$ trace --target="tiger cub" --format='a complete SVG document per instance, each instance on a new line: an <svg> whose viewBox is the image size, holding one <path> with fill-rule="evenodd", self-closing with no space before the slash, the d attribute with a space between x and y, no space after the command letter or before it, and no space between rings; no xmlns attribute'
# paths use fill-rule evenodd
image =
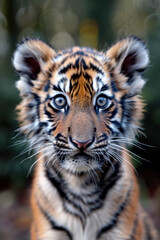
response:
<svg viewBox="0 0 160 240"><path fill-rule="evenodd" d="M131 165L130 156L125 144L132 142L139 127L139 121L142 117L143 105L140 95L141 90L145 83L142 74L149 62L148 52L143 42L135 36L129 36L119 41L107 51L99 52L93 49L82 47L75 47L57 52L52 48L40 40L27 39L19 45L14 55L13 64L19 76L19 80L16 85L19 90L22 101L17 107L21 130L28 138L30 146L35 149L37 155L36 166L32 189L31 203L33 215L31 234L31 240L159 240L154 227L143 211L139 202L139 191L134 171Z"/></svg>

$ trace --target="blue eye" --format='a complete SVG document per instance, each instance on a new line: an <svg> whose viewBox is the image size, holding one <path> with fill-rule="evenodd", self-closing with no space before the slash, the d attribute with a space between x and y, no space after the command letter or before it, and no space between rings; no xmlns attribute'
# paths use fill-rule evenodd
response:
<svg viewBox="0 0 160 240"><path fill-rule="evenodd" d="M99 95L96 100L96 106L97 104L98 108L102 108L103 109L108 107L109 103L109 99L104 95Z"/></svg>
<svg viewBox="0 0 160 240"><path fill-rule="evenodd" d="M53 98L53 103L54 107L58 108L59 109L63 109L67 104L67 100L65 96L63 95L58 95Z"/></svg>

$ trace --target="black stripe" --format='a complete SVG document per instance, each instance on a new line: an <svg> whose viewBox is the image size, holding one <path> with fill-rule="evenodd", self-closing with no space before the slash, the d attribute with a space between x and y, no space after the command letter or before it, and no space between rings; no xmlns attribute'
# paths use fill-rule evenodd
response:
<svg viewBox="0 0 160 240"><path fill-rule="evenodd" d="M69 64L61 69L59 72L59 74L64 74L70 69L74 66L70 63L71 64Z"/></svg>
<svg viewBox="0 0 160 240"><path fill-rule="evenodd" d="M58 141L66 144L68 143L66 140L59 138Z"/></svg>
<svg viewBox="0 0 160 240"><path fill-rule="evenodd" d="M64 64L68 59L69 57L68 56L66 57L59 63L57 68L59 68L59 67L64 65Z"/></svg>
<svg viewBox="0 0 160 240"><path fill-rule="evenodd" d="M100 91L104 91L109 89L109 88L108 84L104 84L106 85L103 85L101 89L100 90ZM98 79L100 78L98 77L97 76L97 81L100 81Z"/></svg>
<svg viewBox="0 0 160 240"><path fill-rule="evenodd" d="M103 76L104 74L101 69L100 69L95 65L91 63L90 64L90 68L97 72L98 73L102 74Z"/></svg>
<svg viewBox="0 0 160 240"><path fill-rule="evenodd" d="M70 56L74 56L78 55L83 56L87 56L88 58L88 54L82 50L78 50L80 51L72 52L74 53Z"/></svg>
<svg viewBox="0 0 160 240"><path fill-rule="evenodd" d="M49 90L50 86L50 80L48 80L44 87L44 91L47 92Z"/></svg>
<svg viewBox="0 0 160 240"><path fill-rule="evenodd" d="M42 128L45 126L46 128L48 126L48 122L39 122L39 127Z"/></svg>
<svg viewBox="0 0 160 240"><path fill-rule="evenodd" d="M88 81L92 78L91 77L86 71L85 73L83 73L84 78Z"/></svg>
<svg viewBox="0 0 160 240"><path fill-rule="evenodd" d="M89 68L86 63L84 59L85 58L82 58L81 63L80 63L84 70L87 70Z"/></svg>
<svg viewBox="0 0 160 240"><path fill-rule="evenodd" d="M63 135L64 134L58 133L55 138L58 139L61 137L62 138L66 139L68 138Z"/></svg>
<svg viewBox="0 0 160 240"><path fill-rule="evenodd" d="M111 175L107 177L109 178L105 179L106 183L105 184L103 188L103 186L104 182L103 181L101 188L102 186L103 191L100 196L100 197L103 201L105 199L108 192L116 183L118 179L122 176L122 174L120 170L120 163L116 162L114 166L114 170L113 170Z"/></svg>
<svg viewBox="0 0 160 240"><path fill-rule="evenodd" d="M37 94L33 92L30 92L30 94L34 96L34 98L36 101L39 106L41 102L40 100L40 96Z"/></svg>
<svg viewBox="0 0 160 240"><path fill-rule="evenodd" d="M78 70L79 68L79 66L80 58L79 56L75 62L75 66Z"/></svg>
<svg viewBox="0 0 160 240"><path fill-rule="evenodd" d="M48 126L48 123L46 122L39 122L39 124L38 128L35 133L36 135L40 133L41 131L42 129L43 131L43 128Z"/></svg>
<svg viewBox="0 0 160 240"><path fill-rule="evenodd" d="M80 87L80 86L77 81L73 86L71 94L71 97L78 95Z"/></svg>
<svg viewBox="0 0 160 240"><path fill-rule="evenodd" d="M51 133L55 131L57 127L57 125L56 124L52 124L52 128L48 131L48 134L51 135Z"/></svg>
<svg viewBox="0 0 160 240"><path fill-rule="evenodd" d="M67 116L69 112L70 107L69 106L68 104L65 108L65 113L64 111L65 115L66 116Z"/></svg>
<svg viewBox="0 0 160 240"><path fill-rule="evenodd" d="M91 96L91 98L93 94L92 89L90 84L86 83L84 85L86 92L89 92Z"/></svg>
<svg viewBox="0 0 160 240"><path fill-rule="evenodd" d="M124 130L121 124L122 123L120 123L116 120L110 122L113 124L114 124L121 133L124 133Z"/></svg>
<svg viewBox="0 0 160 240"><path fill-rule="evenodd" d="M73 92L78 85L78 81L75 81L73 85L72 86L72 90L71 88L72 92ZM70 82L71 82L71 81L70 80Z"/></svg>
<svg viewBox="0 0 160 240"><path fill-rule="evenodd" d="M121 215L127 205L128 205L129 201L130 194L132 190L132 188L129 188L128 193L127 191L127 195L125 199L122 203L118 208L117 210L112 217L109 223L108 223L99 230L97 234L97 239L101 237L101 235L109 231L110 230L114 227L115 227L118 222L118 219L120 215Z"/></svg>
<svg viewBox="0 0 160 240"><path fill-rule="evenodd" d="M106 128L110 131L111 134L114 134L115 133L111 127L107 124L105 123Z"/></svg>
<svg viewBox="0 0 160 240"><path fill-rule="evenodd" d="M44 209L40 204L38 200L36 200L37 202L37 204L39 208L43 214L49 222L52 228L53 229L59 231L65 232L69 238L71 240L73 239L72 235L69 230L64 227L59 225L54 221L52 216L50 216L50 214L46 211Z"/></svg>
<svg viewBox="0 0 160 240"><path fill-rule="evenodd" d="M95 112L97 115L98 117L99 113L99 109L97 105L95 105L94 108Z"/></svg>
<svg viewBox="0 0 160 240"><path fill-rule="evenodd" d="M64 181L61 174L57 169L53 169L56 173L57 174L57 178L59 178L59 183L60 181L65 188L66 186L66 188L63 189L67 189L68 194L72 196L72 199L76 199L80 201L81 201L81 203L85 204L86 202L81 198L82 197L70 191L69 192L65 183L62 182Z"/></svg>
<svg viewBox="0 0 160 240"><path fill-rule="evenodd" d="M71 58L77 56L75 55L84 56L89 56L82 51L79 51L72 53L72 51L69 52L64 52L64 55L66 53L70 53L71 55L66 57L61 61L63 62L59 62L61 63L57 66L59 67L65 64L65 62L71 59ZM78 57L77 60L76 59L74 66L73 64L73 68L75 68L79 69L79 63L80 57Z"/></svg>
<svg viewBox="0 0 160 240"><path fill-rule="evenodd" d="M53 85L53 90L62 92L64 91L60 88L59 84L58 86L54 85Z"/></svg>
<svg viewBox="0 0 160 240"><path fill-rule="evenodd" d="M35 108L35 104L31 102L32 103L27 104L27 107L29 111L33 109L34 106Z"/></svg>
<svg viewBox="0 0 160 240"><path fill-rule="evenodd" d="M80 78L81 74L75 73L77 74L73 74L71 77L71 80L74 79L72 80L76 80Z"/></svg>
<svg viewBox="0 0 160 240"><path fill-rule="evenodd" d="M74 199L70 199L68 195L69 191L69 189L68 189L66 184L63 179L61 175L60 177L61 177L59 181L58 180L49 170L50 169L46 168L46 176L48 179L54 186L57 190L62 199L67 201L67 202L73 206L78 210L79 210L79 211L83 217L82 217L79 215L68 210L67 206L64 203L64 207L66 211L73 215L77 217L81 220L83 227L84 225L84 220L86 217L85 213L82 209L77 203L73 202Z"/></svg>
<svg viewBox="0 0 160 240"><path fill-rule="evenodd" d="M115 108L112 112L111 116L109 117L110 119L114 117L117 113L118 112L118 108L116 106Z"/></svg>
<svg viewBox="0 0 160 240"><path fill-rule="evenodd" d="M96 81L98 82L102 82L102 79L98 76L97 78L96 76ZM103 88L103 87L102 86L102 88ZM101 91L101 90L100 89L100 91ZM102 91L103 91L103 90L102 89Z"/></svg>
<svg viewBox="0 0 160 240"><path fill-rule="evenodd" d="M61 110L54 108L50 103L49 101L48 106L48 107L52 109L55 113L61 113ZM50 117L48 118L53 118L54 116L54 114L49 112L46 108L46 105L45 108L45 114L46 114Z"/></svg>
<svg viewBox="0 0 160 240"><path fill-rule="evenodd" d="M31 92L30 93L34 98L36 101L36 105L35 103L36 109L36 115L32 117L35 118L31 121L34 121L36 117L39 119L40 119L39 110L39 105L41 104L41 100L38 94Z"/></svg>
<svg viewBox="0 0 160 240"><path fill-rule="evenodd" d="M123 120L124 118L127 123L130 123L132 119L132 114L134 111L135 102L130 100L131 101L122 101L121 104L123 110L122 115L122 122Z"/></svg>
<svg viewBox="0 0 160 240"><path fill-rule="evenodd" d="M64 134L58 133L55 138L57 141L61 141L65 143L68 143L67 139L68 138L63 135Z"/></svg>
<svg viewBox="0 0 160 240"><path fill-rule="evenodd" d="M111 85L113 92L118 92L118 90L116 86L114 81L112 79L111 81ZM111 75L111 74L110 73L110 75Z"/></svg>
<svg viewBox="0 0 160 240"><path fill-rule="evenodd" d="M48 111L45 105L44 107L44 111L48 118L51 119L53 118L53 114ZM50 103L48 106L53 109L53 108Z"/></svg>
<svg viewBox="0 0 160 240"><path fill-rule="evenodd" d="M106 177L106 173L108 172L109 168L105 170L104 175L103 175L101 180L98 186L94 191L87 194L85 194L86 199L88 197L90 197L97 196L97 200L95 204L95 201L93 205L92 206L90 201L86 202L86 204L88 204L90 211L91 212L100 209L103 205L109 191L116 183L121 176L120 165L121 164L116 162L114 168L114 169L110 175ZM82 187L86 188L88 184L89 185L91 184L91 180L89 178ZM113 164L112 166L109 167L113 167Z"/></svg>
<svg viewBox="0 0 160 240"><path fill-rule="evenodd" d="M47 76L49 80L52 76L52 73L51 73L54 69L54 64L51 69L48 69L50 70L45 73L49 76Z"/></svg>
<svg viewBox="0 0 160 240"><path fill-rule="evenodd" d="M42 104L48 101L50 98L49 94L47 94L47 95L42 103Z"/></svg>
<svg viewBox="0 0 160 240"><path fill-rule="evenodd" d="M61 177L60 181L56 180L58 179L54 177L53 174L52 175L48 168L46 168L46 176L50 182L54 185L55 188L56 186L56 190L57 189L59 193L62 198L66 198L66 195L60 186L62 181L62 177L60 174L59 177Z"/></svg>
<svg viewBox="0 0 160 240"><path fill-rule="evenodd" d="M69 93L71 93L73 86L71 80L69 82Z"/></svg>
<svg viewBox="0 0 160 240"><path fill-rule="evenodd" d="M125 93L121 99L126 100L124 99L132 98L137 95L137 93L131 94L132 93L127 93L126 95Z"/></svg>
<svg viewBox="0 0 160 240"><path fill-rule="evenodd" d="M108 137L106 133L103 134L97 138L97 144L104 141L108 139Z"/></svg>

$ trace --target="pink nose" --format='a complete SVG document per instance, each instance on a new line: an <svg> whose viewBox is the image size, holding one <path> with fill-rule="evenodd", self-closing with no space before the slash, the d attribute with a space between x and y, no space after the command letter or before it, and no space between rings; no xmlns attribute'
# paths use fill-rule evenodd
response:
<svg viewBox="0 0 160 240"><path fill-rule="evenodd" d="M79 149L86 149L87 148L93 143L94 139L90 139L86 141L82 142L79 141L75 139L70 138L71 141L73 145Z"/></svg>

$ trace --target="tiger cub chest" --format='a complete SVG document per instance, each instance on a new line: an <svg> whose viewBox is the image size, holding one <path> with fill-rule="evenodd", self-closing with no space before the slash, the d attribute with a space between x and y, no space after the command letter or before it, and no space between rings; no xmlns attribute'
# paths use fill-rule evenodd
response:
<svg viewBox="0 0 160 240"><path fill-rule="evenodd" d="M122 187L122 183L125 179L121 174L117 174L117 170L115 167L115 175L112 174L112 180L104 178L104 181L102 181L103 187L101 186L98 187L90 182L86 181L86 185L82 187L74 179L70 179L67 185L66 181L58 181L58 178L55 179L54 173L45 173L42 171L37 181L41 186L41 190L45 196L45 203L42 199L41 195L37 196L39 200L41 205L46 208L46 212L50 209L51 220L54 220L56 226L62 229L61 235L64 237L72 236L71 240L72 239L77 240L99 240L97 239L111 240L112 235L118 239L118 234L114 231L110 231L108 236L108 230L114 229L114 225L117 224L117 219L124 207L128 200L131 190L132 190L129 181L125 188L127 187L128 189L127 193L123 194L124 189ZM112 186L112 191L109 190ZM67 240L71 238L66 238Z"/></svg>

